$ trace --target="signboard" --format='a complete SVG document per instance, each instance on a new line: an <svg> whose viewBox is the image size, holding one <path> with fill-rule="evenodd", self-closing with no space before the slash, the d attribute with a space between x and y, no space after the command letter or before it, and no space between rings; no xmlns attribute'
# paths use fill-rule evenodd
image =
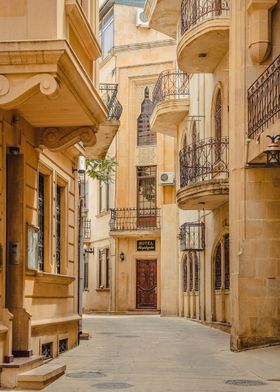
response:
<svg viewBox="0 0 280 392"><path fill-rule="evenodd" d="M137 251L155 251L156 249L156 241L154 240L137 240Z"/></svg>

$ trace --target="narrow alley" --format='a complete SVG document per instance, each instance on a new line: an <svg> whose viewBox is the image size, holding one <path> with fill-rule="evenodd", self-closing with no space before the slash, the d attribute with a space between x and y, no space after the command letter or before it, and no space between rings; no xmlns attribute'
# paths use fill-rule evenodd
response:
<svg viewBox="0 0 280 392"><path fill-rule="evenodd" d="M137 392L183 392L188 391L211 392L266 391L273 392L280 391L280 347L273 347L236 353L229 352L229 334L179 318L161 318L157 316L91 316L85 316L84 323L84 329L89 331L93 335L90 341L82 341L80 346L64 354L53 362L67 363L67 370L65 375L44 390L54 392L71 392L107 390L113 390ZM267 381L278 377L279 381Z"/></svg>

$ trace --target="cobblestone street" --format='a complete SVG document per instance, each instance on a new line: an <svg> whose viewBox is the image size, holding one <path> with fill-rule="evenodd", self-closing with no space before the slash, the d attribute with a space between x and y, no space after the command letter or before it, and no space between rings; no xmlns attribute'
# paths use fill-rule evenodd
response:
<svg viewBox="0 0 280 392"><path fill-rule="evenodd" d="M219 331L179 318L161 318L157 316L87 316L84 320L84 329L90 332L93 337L90 341L83 341L79 347L61 356L56 362L62 362L67 364L67 374L45 389L46 391L61 392L112 390L139 392L159 391L164 392L206 391L210 392L267 391L272 392L280 391L280 381L267 381L273 379L280 379L280 347L275 347L238 353L229 352L229 335Z"/></svg>

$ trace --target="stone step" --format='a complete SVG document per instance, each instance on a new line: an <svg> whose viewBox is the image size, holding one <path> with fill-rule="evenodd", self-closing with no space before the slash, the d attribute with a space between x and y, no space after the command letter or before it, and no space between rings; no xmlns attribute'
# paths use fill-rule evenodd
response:
<svg viewBox="0 0 280 392"><path fill-rule="evenodd" d="M64 374L66 369L66 365L56 364L52 362L45 364L29 371L25 372L19 374L17 380L17 387L23 389L27 389L38 390L42 389L57 379Z"/></svg>

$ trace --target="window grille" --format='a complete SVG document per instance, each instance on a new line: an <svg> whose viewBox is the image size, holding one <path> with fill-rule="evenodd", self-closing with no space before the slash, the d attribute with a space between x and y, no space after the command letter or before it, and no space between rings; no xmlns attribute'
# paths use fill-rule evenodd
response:
<svg viewBox="0 0 280 392"><path fill-rule="evenodd" d="M219 243L216 249L215 256L215 288L216 290L220 290L222 286L222 260L221 247L221 243Z"/></svg>
<svg viewBox="0 0 280 392"><path fill-rule="evenodd" d="M183 275L184 279L184 292L187 292L188 290L188 260L186 256L184 263L184 277Z"/></svg>
<svg viewBox="0 0 280 392"><path fill-rule="evenodd" d="M229 234L228 234L224 236L224 253L225 271L225 289L228 290L230 289L230 247Z"/></svg>
<svg viewBox="0 0 280 392"><path fill-rule="evenodd" d="M98 269L99 267L98 272L98 287L101 288L102 286L102 267L103 261L102 263L103 257L103 250L101 249L99 249L98 254Z"/></svg>
<svg viewBox="0 0 280 392"><path fill-rule="evenodd" d="M57 185L56 190L56 269L57 273L60 273L61 269L61 194L62 189L61 187Z"/></svg>
<svg viewBox="0 0 280 392"><path fill-rule="evenodd" d="M87 290L89 286L88 281L88 273L89 259L89 255L90 254L86 253L84 255L84 290Z"/></svg>
<svg viewBox="0 0 280 392"><path fill-rule="evenodd" d="M45 359L49 359L53 358L53 343L51 342L43 344L42 343L41 351L42 355L44 358Z"/></svg>
<svg viewBox="0 0 280 392"><path fill-rule="evenodd" d="M220 140L221 142L222 134L222 101L221 90L219 89L217 93L215 105L215 136L216 140ZM215 158L216 162L220 161L221 159L221 143L216 143L215 146Z"/></svg>
<svg viewBox="0 0 280 392"><path fill-rule="evenodd" d="M68 338L64 339L59 340L59 354L61 354L67 351L68 349Z"/></svg>
<svg viewBox="0 0 280 392"><path fill-rule="evenodd" d="M190 291L193 291L194 287L193 270L193 256L191 252L189 254L189 261L190 277Z"/></svg>
<svg viewBox="0 0 280 392"><path fill-rule="evenodd" d="M40 173L39 172L38 185L38 221L39 231L38 252L38 267L40 271L44 271L44 222L45 224L44 218L45 196L45 185L44 176Z"/></svg>
<svg viewBox="0 0 280 392"><path fill-rule="evenodd" d="M199 276L199 257L197 252L194 252L195 266L195 291L198 292L199 290L199 281L200 283Z"/></svg>
<svg viewBox="0 0 280 392"><path fill-rule="evenodd" d="M109 248L106 248L106 252L105 250L106 256L106 261L105 259L106 265L106 288L110 288L110 252Z"/></svg>

